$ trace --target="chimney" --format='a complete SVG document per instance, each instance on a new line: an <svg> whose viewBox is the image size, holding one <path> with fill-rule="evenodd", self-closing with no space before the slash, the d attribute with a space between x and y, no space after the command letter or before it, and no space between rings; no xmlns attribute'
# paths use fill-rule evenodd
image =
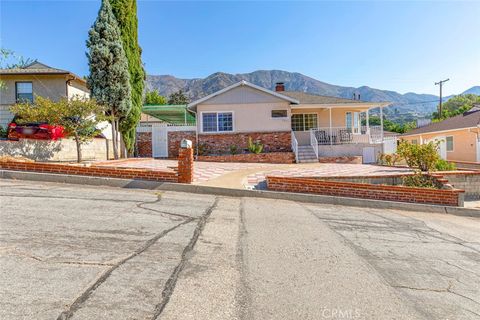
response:
<svg viewBox="0 0 480 320"><path fill-rule="evenodd" d="M275 91L277 92L281 92L285 91L285 87L283 82L277 82L275 86Z"/></svg>

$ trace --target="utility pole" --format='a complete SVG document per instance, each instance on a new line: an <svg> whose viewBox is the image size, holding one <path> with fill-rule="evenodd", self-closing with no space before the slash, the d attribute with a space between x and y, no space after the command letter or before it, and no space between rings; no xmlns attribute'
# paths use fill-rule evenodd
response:
<svg viewBox="0 0 480 320"><path fill-rule="evenodd" d="M443 83L449 81L449 77L448 79L442 80L438 82L435 83L435 85L439 85L440 90L440 94L439 109L439 119L441 119L442 115L442 89Z"/></svg>

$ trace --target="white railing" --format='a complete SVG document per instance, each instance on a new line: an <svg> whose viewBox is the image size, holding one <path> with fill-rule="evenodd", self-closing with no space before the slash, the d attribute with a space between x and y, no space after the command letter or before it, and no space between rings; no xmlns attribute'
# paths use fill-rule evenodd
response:
<svg viewBox="0 0 480 320"><path fill-rule="evenodd" d="M313 148L314 151L317 158L318 158L319 151L318 148L318 141L315 134L314 129L310 130L310 143Z"/></svg>
<svg viewBox="0 0 480 320"><path fill-rule="evenodd" d="M291 133L291 139L292 151L293 151L295 155L295 159L298 164L298 144L297 140L293 131Z"/></svg>
<svg viewBox="0 0 480 320"><path fill-rule="evenodd" d="M328 145L351 144L359 144L382 143L382 135L380 126L369 126L371 127L362 126L354 128L346 127L324 127L313 129L311 130L311 134L316 138L318 145Z"/></svg>

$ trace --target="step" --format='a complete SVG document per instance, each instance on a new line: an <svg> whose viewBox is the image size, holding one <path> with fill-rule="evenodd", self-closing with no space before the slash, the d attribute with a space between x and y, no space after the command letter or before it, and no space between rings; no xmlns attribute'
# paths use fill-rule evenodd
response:
<svg viewBox="0 0 480 320"><path fill-rule="evenodd" d="M298 163L318 163L318 159L300 159L299 158Z"/></svg>

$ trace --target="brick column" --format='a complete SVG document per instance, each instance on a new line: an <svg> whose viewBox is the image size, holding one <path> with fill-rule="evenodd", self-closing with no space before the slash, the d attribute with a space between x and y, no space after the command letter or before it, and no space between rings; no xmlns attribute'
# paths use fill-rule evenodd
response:
<svg viewBox="0 0 480 320"><path fill-rule="evenodd" d="M194 160L193 153L193 148L179 148L178 167L178 183L192 183L193 181Z"/></svg>

